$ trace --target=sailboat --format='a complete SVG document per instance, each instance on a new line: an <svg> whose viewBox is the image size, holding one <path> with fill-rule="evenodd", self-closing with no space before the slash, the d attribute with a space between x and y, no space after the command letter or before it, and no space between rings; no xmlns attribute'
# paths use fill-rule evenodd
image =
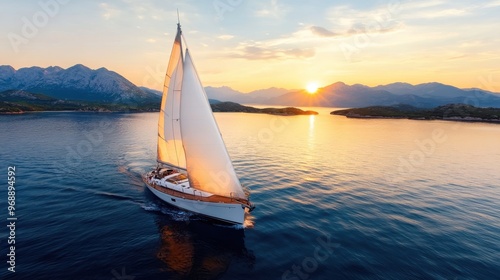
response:
<svg viewBox="0 0 500 280"><path fill-rule="evenodd" d="M214 219L233 224L243 224L245 213L252 211L254 207L249 200L249 193L243 189L235 171L210 106L207 96L199 78L187 45L184 52L182 41L186 42L179 23L177 23L177 32L172 49L166 73L158 122L157 155L157 167L141 177L150 191L162 200L176 207L194 212Z"/></svg>

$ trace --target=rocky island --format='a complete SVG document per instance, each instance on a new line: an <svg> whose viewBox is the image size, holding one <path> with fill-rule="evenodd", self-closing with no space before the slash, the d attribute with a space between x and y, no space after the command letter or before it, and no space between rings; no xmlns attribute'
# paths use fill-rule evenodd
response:
<svg viewBox="0 0 500 280"><path fill-rule="evenodd" d="M306 111L294 107L278 108L265 108L261 109L253 107L247 106L232 102L222 102L215 100L210 100L211 106L213 112L233 112L256 113L261 113L277 115L317 115L317 112L308 110Z"/></svg>
<svg viewBox="0 0 500 280"><path fill-rule="evenodd" d="M480 122L500 123L500 108L482 108L464 104L448 104L431 109L419 108L408 105L382 106L373 106L361 108L355 108L332 111L330 114L335 115L342 115L351 118L382 118L405 119L428 120L448 120L457 121Z"/></svg>

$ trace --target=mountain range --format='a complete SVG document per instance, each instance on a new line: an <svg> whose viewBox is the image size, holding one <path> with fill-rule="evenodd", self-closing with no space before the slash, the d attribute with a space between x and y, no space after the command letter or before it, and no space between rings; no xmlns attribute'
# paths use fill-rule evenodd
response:
<svg viewBox="0 0 500 280"><path fill-rule="evenodd" d="M66 69L56 66L46 68L36 67L23 68L16 70L10 66L0 66L0 92L11 90L19 90L32 93L43 94L61 100L74 100L91 102L110 103L128 104L133 105L149 103L159 103L161 97L149 91L146 91L138 87L122 76L115 72L102 68L94 70L80 64L78 64Z"/></svg>
<svg viewBox="0 0 500 280"><path fill-rule="evenodd" d="M480 107L500 107L500 94L478 89L463 89L439 83L427 83L416 85L405 83L396 83L371 87L359 84L349 85L342 82L337 82L319 89L315 94L310 94L304 90L291 90L280 88L269 88L245 93L226 87L205 87L208 98L247 104L302 106L349 107L362 107L378 105L389 105L405 104L422 108L430 108L452 103L464 103ZM37 67L21 68L17 70L10 66L0 66L0 92L13 91L22 91L25 97L27 93L42 94L57 100L112 104L124 104L150 110L159 108L161 96L161 91L137 86L119 74L104 68L94 70L80 64L78 64L66 69L56 66L45 68Z"/></svg>
<svg viewBox="0 0 500 280"><path fill-rule="evenodd" d="M319 88L315 94L310 94L305 90L288 90L277 88L273 88L247 93L242 93L227 87L216 88L210 87L205 88L209 98L221 100L228 100L239 103L273 105L304 106L341 107L361 107L381 105L389 106L393 105L404 104L422 108L431 108L452 103L465 103L480 107L500 107L500 94L478 89L463 89L439 83L427 83L416 85L405 83L395 83L373 87L369 87L361 84L349 85L342 82L337 82L322 88Z"/></svg>
<svg viewBox="0 0 500 280"><path fill-rule="evenodd" d="M271 88L258 90L247 93L240 92L226 86L220 87L216 87L206 86L205 89L207 96L211 99L221 100L247 104L269 104L269 100L283 95L292 91L282 88Z"/></svg>

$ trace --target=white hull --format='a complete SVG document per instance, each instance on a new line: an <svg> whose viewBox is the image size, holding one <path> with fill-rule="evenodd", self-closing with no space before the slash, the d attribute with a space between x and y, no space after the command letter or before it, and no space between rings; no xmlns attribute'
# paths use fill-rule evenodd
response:
<svg viewBox="0 0 500 280"><path fill-rule="evenodd" d="M222 221L234 224L243 224L245 211L244 206L239 203L219 203L188 199L175 196L157 190L146 183L149 190L159 198L167 203L180 208L206 216Z"/></svg>

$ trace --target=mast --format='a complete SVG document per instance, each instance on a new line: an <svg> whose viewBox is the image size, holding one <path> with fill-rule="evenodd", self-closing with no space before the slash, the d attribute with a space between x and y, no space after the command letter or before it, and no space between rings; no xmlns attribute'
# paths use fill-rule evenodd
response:
<svg viewBox="0 0 500 280"><path fill-rule="evenodd" d="M182 145L182 140L180 128L180 97L182 88L183 70L183 57L180 22L177 25L177 32L172 49L165 77L162 98L161 106L158 123L158 142L157 159L158 163L166 164L181 169L186 169L186 161L184 151Z"/></svg>
<svg viewBox="0 0 500 280"><path fill-rule="evenodd" d="M178 24L178 30L180 30L180 22L179 11L177 7Z"/></svg>

